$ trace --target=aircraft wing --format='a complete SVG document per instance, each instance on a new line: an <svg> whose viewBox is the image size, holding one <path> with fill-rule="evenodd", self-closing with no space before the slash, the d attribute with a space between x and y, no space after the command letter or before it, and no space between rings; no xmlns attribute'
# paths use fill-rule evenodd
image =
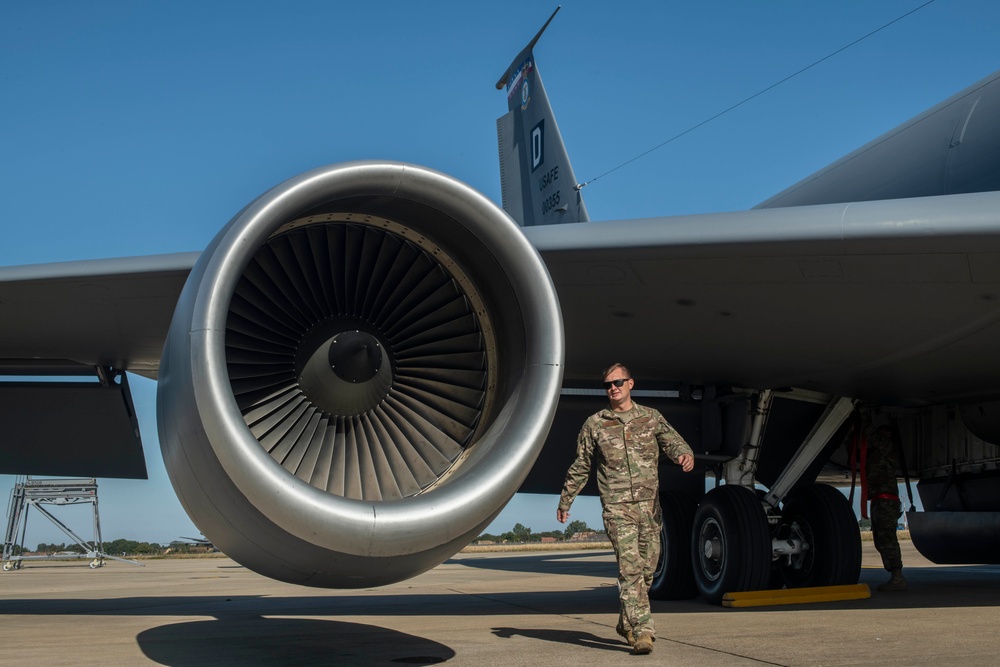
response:
<svg viewBox="0 0 1000 667"><path fill-rule="evenodd" d="M0 473L143 478L147 476L136 414L124 370L156 379L164 341L178 297L198 253L178 254L7 267L0 268L0 374L0 422L4 427L4 447L0 448ZM36 376L54 376L39 382Z"/></svg>
<svg viewBox="0 0 1000 667"><path fill-rule="evenodd" d="M107 366L155 378L166 333L182 287L199 253L180 253L150 256L69 262L0 268L0 338L0 375L28 375L41 374L72 375L91 371L96 366Z"/></svg>
<svg viewBox="0 0 1000 667"><path fill-rule="evenodd" d="M795 386L889 402L927 403L1000 393L1000 362L989 350L1000 335L1000 192L960 195L524 228L525 234L542 255L555 284L566 328L566 378L569 383L591 384L603 361L626 359L645 382L721 383L757 387ZM0 272L0 366L9 374L105 365L155 378L164 339L180 290L199 252L4 268Z"/></svg>
<svg viewBox="0 0 1000 667"><path fill-rule="evenodd" d="M640 380L775 388L792 386L898 404L920 404L1000 393L1000 360L993 351L1000 336L1000 193L972 194L610 222L529 227L524 231L542 255L556 285L566 329L566 379L591 384L604 366L623 359Z"/></svg>
<svg viewBox="0 0 1000 667"><path fill-rule="evenodd" d="M1000 330L1000 193L973 194L524 228L524 233L541 255L555 285L565 327L565 385L587 387L610 360L626 360L644 387L723 385L763 388L796 387L897 405L922 405L1000 394L1000 362L990 350ZM7 375L92 373L95 366L106 366L156 378L165 337L180 291L199 253L178 254L3 268L0 272L0 316L7 325L0 330L0 369ZM93 474L98 461L132 458L132 465L105 470L102 476L144 476L138 437L129 435L129 422L119 423L117 441L98 425L121 419L121 410L98 409L75 394L72 402L96 421L90 460L67 456L71 450L4 451L0 469L37 469L38 461L75 460L79 466L51 471L69 474ZM50 394L34 411L19 403L6 419L22 418L34 442L63 443L65 437L41 437L36 416L56 401ZM551 437L566 446L577 419Z"/></svg>

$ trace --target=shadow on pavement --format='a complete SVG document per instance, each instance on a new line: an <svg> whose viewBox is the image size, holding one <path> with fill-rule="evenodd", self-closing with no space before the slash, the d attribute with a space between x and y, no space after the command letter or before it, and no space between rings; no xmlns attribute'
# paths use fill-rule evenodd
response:
<svg viewBox="0 0 1000 667"><path fill-rule="evenodd" d="M617 578L617 567L613 559L602 558L613 554L612 550L594 550L582 552L548 552L528 555L512 556L498 556L463 554L461 558L453 558L446 561L447 564L460 565L468 567L510 572L521 572L555 574L586 575Z"/></svg>
<svg viewBox="0 0 1000 667"><path fill-rule="evenodd" d="M490 630L494 635L501 638L510 638L514 636L522 636L527 638L547 641L562 644L570 644L588 648L602 649L617 652L631 653L631 648L621 640L610 640L586 632L571 630L534 629L523 629L507 627L501 627Z"/></svg>
<svg viewBox="0 0 1000 667"><path fill-rule="evenodd" d="M433 665L446 662L455 656L455 652L445 645L423 638L376 626L345 622L308 619L280 619L234 615L211 620L192 621L160 626L141 632L137 637L137 643L146 657L160 664L171 666L208 665L317 665L345 666L358 665Z"/></svg>

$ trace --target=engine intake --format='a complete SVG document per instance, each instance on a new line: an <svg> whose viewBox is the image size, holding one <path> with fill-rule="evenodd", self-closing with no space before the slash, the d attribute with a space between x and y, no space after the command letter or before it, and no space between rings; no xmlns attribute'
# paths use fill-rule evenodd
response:
<svg viewBox="0 0 1000 667"><path fill-rule="evenodd" d="M328 166L290 179L251 203L218 234L194 267L177 305L161 363L158 413L161 447L172 483L192 521L224 552L256 572L281 580L317 586L352 587L386 584L421 573L458 551L488 525L521 484L541 448L554 415L562 378L563 338L557 298L543 262L510 218L481 194L441 173L407 164L366 162Z"/></svg>

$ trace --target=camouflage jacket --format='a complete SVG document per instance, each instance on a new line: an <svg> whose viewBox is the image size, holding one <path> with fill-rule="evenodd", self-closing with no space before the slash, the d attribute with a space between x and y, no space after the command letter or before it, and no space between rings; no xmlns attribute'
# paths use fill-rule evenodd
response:
<svg viewBox="0 0 1000 667"><path fill-rule="evenodd" d="M603 504L656 499L658 490L658 463L660 451L676 462L682 454L694 454L683 438L656 410L633 403L633 409L624 413L616 413L609 407L587 419L578 437L576 459L569 468L558 508L566 511L587 482L592 465L596 463L598 487Z"/></svg>

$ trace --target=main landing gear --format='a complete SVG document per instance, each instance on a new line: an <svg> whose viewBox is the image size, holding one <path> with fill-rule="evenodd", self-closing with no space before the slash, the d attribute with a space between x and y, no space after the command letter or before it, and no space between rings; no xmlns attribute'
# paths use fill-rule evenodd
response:
<svg viewBox="0 0 1000 667"><path fill-rule="evenodd" d="M737 485L724 485L707 492L698 508L690 497L665 491L660 497L663 511L662 557L649 593L656 599L686 599L699 594L710 602L718 604L725 593L781 587L782 583L790 588L857 583L860 574L861 556L860 534L852 508L845 497L835 488L820 484L809 484L794 489L787 497L780 510L767 510L755 490Z"/></svg>
<svg viewBox="0 0 1000 667"><path fill-rule="evenodd" d="M777 527L775 543L783 549L776 562L786 586L790 588L853 584L858 582L861 565L861 546L860 533L853 509L840 491L828 485L812 484L793 489L782 506L781 520Z"/></svg>
<svg viewBox="0 0 1000 667"><path fill-rule="evenodd" d="M744 486L719 486L706 494L694 517L692 552L694 578L700 594L711 603L719 604L725 592L765 589L769 581L771 560L769 524L762 505L754 491Z"/></svg>
<svg viewBox="0 0 1000 667"><path fill-rule="evenodd" d="M659 496L662 513L661 546L661 554L649 593L651 598L668 600L689 599L696 597L698 593L692 570L691 543L693 520L698 505L693 497L685 493L665 491Z"/></svg>

